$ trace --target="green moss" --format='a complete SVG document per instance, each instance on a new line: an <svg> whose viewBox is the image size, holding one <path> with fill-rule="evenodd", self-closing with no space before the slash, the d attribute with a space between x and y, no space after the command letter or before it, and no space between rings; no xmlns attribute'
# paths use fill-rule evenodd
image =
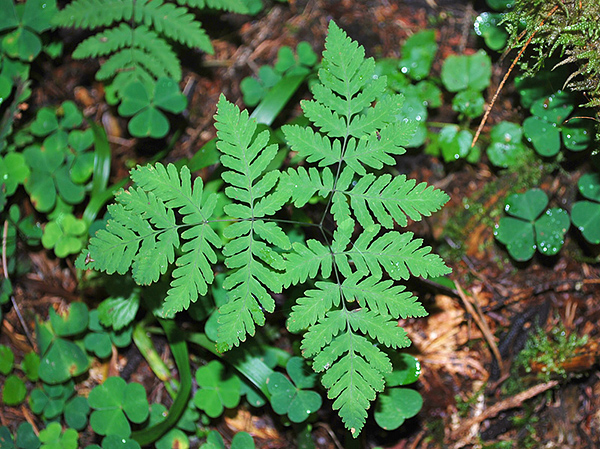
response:
<svg viewBox="0 0 600 449"><path fill-rule="evenodd" d="M507 13L506 18L507 28L511 36L509 45L513 48L522 48L532 36L530 44L535 53L531 58L522 58L521 65L528 74L533 74L543 67L550 56L559 56L561 60L557 66L576 62L576 67L568 79L568 87L574 90L585 92L590 100L585 106L594 107L600 106L600 28L597 21L600 16L600 3L595 1L565 0L558 2L548 2L544 0L517 0L513 10ZM524 25L526 33L520 36Z"/></svg>

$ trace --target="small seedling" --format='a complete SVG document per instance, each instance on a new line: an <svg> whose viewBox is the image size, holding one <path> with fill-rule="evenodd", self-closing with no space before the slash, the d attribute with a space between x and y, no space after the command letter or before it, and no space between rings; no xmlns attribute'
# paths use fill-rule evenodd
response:
<svg viewBox="0 0 600 449"><path fill-rule="evenodd" d="M315 412L322 406L322 399L318 392L307 390L316 386L316 375L310 372L303 359L297 357L293 357L288 360L286 369L291 381L281 373L276 372L271 375L267 381L268 389L271 394L271 404L275 412L280 415L287 414L291 422L298 423L305 421L311 413Z"/></svg>
<svg viewBox="0 0 600 449"><path fill-rule="evenodd" d="M600 244L600 175L597 173L589 173L583 175L578 182L578 187L581 194L586 200L576 202L573 206L571 212L571 219L574 225L579 229L586 240L593 244Z"/></svg>
<svg viewBox="0 0 600 449"><path fill-rule="evenodd" d="M505 210L509 217L502 217L496 227L494 234L501 243L505 244L510 255L517 261L525 261L530 259L537 249L540 253L550 256L557 254L564 242L564 236L570 225L569 213L560 208L553 208L545 210L548 203L548 199L545 193L539 189L531 189L522 194L513 194L507 198Z"/></svg>
<svg viewBox="0 0 600 449"><path fill-rule="evenodd" d="M499 51L505 48L508 41L509 36L505 28L501 23L502 22L503 14L490 12L482 12L476 19L474 25L475 33L483 38L486 46L495 51Z"/></svg>
<svg viewBox="0 0 600 449"><path fill-rule="evenodd" d="M472 55L451 55L443 62L441 77L444 87L450 92L456 92L470 90L480 92L489 86L491 78L491 58L483 51L482 50Z"/></svg>
<svg viewBox="0 0 600 449"><path fill-rule="evenodd" d="M399 62L399 67L401 72L414 80L419 81L428 76L437 51L437 44L435 40L435 34L434 30L425 30L414 34L407 39L402 48L402 57Z"/></svg>

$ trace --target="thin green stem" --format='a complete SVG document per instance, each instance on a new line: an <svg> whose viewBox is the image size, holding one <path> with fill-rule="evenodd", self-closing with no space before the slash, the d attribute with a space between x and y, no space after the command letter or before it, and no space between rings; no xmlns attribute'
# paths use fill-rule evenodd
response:
<svg viewBox="0 0 600 449"><path fill-rule="evenodd" d="M135 440L142 446L148 445L157 440L168 431L173 428L183 413L187 405L191 391L192 379L187 347L184 333L173 320L168 320L157 318L164 330L170 345L174 360L179 372L180 382L180 386L174 401L165 420L147 429L139 431L133 432L132 437Z"/></svg>

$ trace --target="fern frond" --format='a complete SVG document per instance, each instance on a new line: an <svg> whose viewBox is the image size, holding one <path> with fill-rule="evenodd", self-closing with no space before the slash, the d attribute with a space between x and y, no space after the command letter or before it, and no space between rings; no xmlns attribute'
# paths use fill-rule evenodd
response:
<svg viewBox="0 0 600 449"><path fill-rule="evenodd" d="M189 13L186 7L178 7L170 3L164 3L160 0L145 1L137 0L134 6L134 20L142 23L157 30L157 32L162 33L168 37L189 47L196 47L208 53L212 54L214 50L208 37L193 14Z"/></svg>
<svg viewBox="0 0 600 449"><path fill-rule="evenodd" d="M231 239L224 248L225 264L231 270L223 285L230 293L228 303L220 308L219 327L217 346L222 350L235 346L246 339L247 334L253 335L255 330L254 322L260 325L264 323L263 309L272 313L275 305L269 291L280 292L282 288L281 272L285 269L284 259L266 243L281 245L287 250L290 246L289 240L282 237L283 231L273 222L267 224L262 218L278 211L289 197L289 192L274 188L279 179L279 170L264 172L277 153L277 145L268 145L268 132L263 132L254 138L257 123L249 120L247 111L242 112L234 105L221 96L215 118L218 140L217 147L221 153L221 164L229 170L222 173L222 178L228 185L224 193L234 202L225 206L224 211L231 217L241 220L225 229L225 237Z"/></svg>
<svg viewBox="0 0 600 449"><path fill-rule="evenodd" d="M126 23L122 23L116 28L108 29L101 33L96 34L86 39L79 44L71 56L76 59L81 59L91 57L103 56L114 52L126 46L132 46L132 29Z"/></svg>
<svg viewBox="0 0 600 449"><path fill-rule="evenodd" d="M227 11L240 14L248 14L249 10L246 4L241 0L177 0L177 3L183 6L187 6L200 9L209 8Z"/></svg>
<svg viewBox="0 0 600 449"><path fill-rule="evenodd" d="M151 72L164 74L178 81L180 80L182 75L179 60L169 45L155 33L144 26L133 28L122 22L119 27L110 29L90 37L79 44L73 54L73 58L80 59L108 55L124 48L134 48L142 50L145 54L137 52L132 55L125 54L117 58L118 64L114 69L110 67L103 71L100 79L105 79L113 76L117 70L121 70L127 67L144 65L152 68ZM161 66L158 70L154 69L155 66ZM147 58L151 59L152 63L150 65Z"/></svg>
<svg viewBox="0 0 600 449"><path fill-rule="evenodd" d="M100 27L111 26L114 22L125 21L132 19L134 0L76 0L67 5L64 9L57 12L53 18L53 25L64 27L73 27L89 29L94 29Z"/></svg>

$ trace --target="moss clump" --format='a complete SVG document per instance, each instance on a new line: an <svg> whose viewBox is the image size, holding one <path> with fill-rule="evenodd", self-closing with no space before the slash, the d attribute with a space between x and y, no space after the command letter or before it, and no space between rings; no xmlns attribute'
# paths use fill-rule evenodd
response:
<svg viewBox="0 0 600 449"><path fill-rule="evenodd" d="M596 1L566 0L516 0L514 7L505 17L510 37L510 48L521 48L529 42L536 54L529 59L523 58L521 64L528 74L533 74L543 67L545 62L550 56L557 55L562 59L557 65L576 63L578 68L569 76L566 84L569 88L586 93L590 101L584 106L595 107L600 106L600 28L597 21L600 16L600 3ZM524 25L526 33L521 33Z"/></svg>

